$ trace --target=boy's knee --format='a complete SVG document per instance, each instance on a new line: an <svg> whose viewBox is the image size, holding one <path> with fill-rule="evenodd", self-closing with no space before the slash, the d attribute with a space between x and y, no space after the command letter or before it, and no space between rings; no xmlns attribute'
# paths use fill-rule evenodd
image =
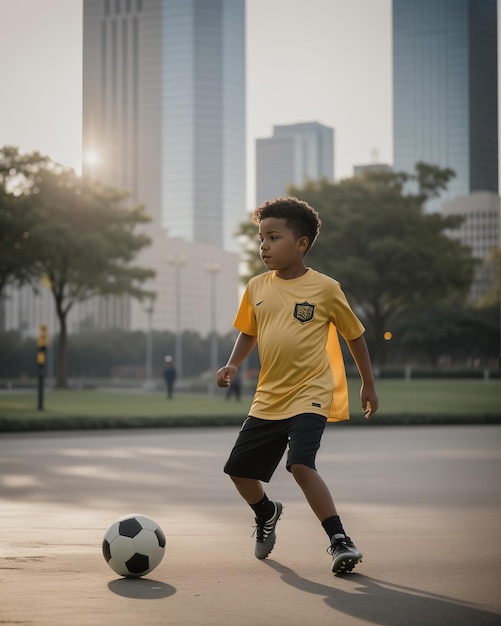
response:
<svg viewBox="0 0 501 626"><path fill-rule="evenodd" d="M297 463L290 465L290 470L294 477L305 474L310 468L307 466L303 464Z"/></svg>
<svg viewBox="0 0 501 626"><path fill-rule="evenodd" d="M304 464L297 463L290 465L290 470L295 480L299 482L311 476L311 472L315 472L316 474L316 470Z"/></svg>

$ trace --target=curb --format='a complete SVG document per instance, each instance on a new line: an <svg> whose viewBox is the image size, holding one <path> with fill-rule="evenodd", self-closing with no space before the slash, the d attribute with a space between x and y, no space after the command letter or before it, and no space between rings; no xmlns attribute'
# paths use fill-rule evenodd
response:
<svg viewBox="0 0 501 626"><path fill-rule="evenodd" d="M89 430L129 429L144 428L175 428L240 426L244 419L243 415L239 414L234 416L203 416L199 415L151 417L125 417L76 416L69 418L46 417L20 418L0 417L0 433ZM369 421L364 420L362 416L352 417L349 421L337 423L338 426L345 427L363 426L367 427L390 426L424 426L437 425L441 426L464 425L496 425L501 424L501 414L460 415L438 414L408 414L390 415L378 414L375 418Z"/></svg>

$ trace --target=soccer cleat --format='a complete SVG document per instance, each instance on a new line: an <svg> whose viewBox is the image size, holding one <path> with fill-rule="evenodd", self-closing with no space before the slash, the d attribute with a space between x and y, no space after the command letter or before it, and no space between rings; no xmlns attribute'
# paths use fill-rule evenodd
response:
<svg viewBox="0 0 501 626"><path fill-rule="evenodd" d="M283 505L277 501L273 501L275 508L275 513L269 520L263 520L259 518L255 518L256 523L255 532L256 536L255 553L256 558L263 559L269 555L275 544L276 538L275 527L282 513Z"/></svg>
<svg viewBox="0 0 501 626"><path fill-rule="evenodd" d="M339 574L351 572L357 563L359 563L362 559L362 554L356 547L349 537L348 537L343 534L336 534L332 539L331 546L327 549L328 553L332 555L333 562L332 567L332 572L335 574Z"/></svg>

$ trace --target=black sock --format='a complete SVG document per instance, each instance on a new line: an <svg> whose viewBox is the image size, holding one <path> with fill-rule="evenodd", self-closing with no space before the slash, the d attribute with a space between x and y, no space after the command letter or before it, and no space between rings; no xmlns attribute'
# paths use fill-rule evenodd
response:
<svg viewBox="0 0 501 626"><path fill-rule="evenodd" d="M335 515L328 518L321 522L323 527L325 531L331 540L336 534L342 534L346 536L346 534L343 527L339 516Z"/></svg>
<svg viewBox="0 0 501 626"><path fill-rule="evenodd" d="M267 520L271 518L275 512L275 506L273 502L269 500L266 494L262 498L258 503L248 505L253 509L256 516L257 517L264 520Z"/></svg>

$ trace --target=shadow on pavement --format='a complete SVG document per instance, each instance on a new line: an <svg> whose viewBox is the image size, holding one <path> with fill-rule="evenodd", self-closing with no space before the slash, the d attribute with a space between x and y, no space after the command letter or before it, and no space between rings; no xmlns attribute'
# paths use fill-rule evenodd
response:
<svg viewBox="0 0 501 626"><path fill-rule="evenodd" d="M120 596L129 598L147 600L162 599L173 595L177 592L175 588L165 583L150 579L145 578L131 579L121 578L109 582L108 587L110 591Z"/></svg>
<svg viewBox="0 0 501 626"><path fill-rule="evenodd" d="M406 587L390 582L382 581L359 574L354 573L344 576L335 576L336 586L343 581L360 584L356 587L351 586L346 592L337 586L332 587L315 582L302 577L289 568L284 566L273 560L267 559L264 563L279 573L285 583L301 591L322 596L326 604L337 611L361 620L386 626L420 626L424 624L446 626L456 626L476 624L474 626L499 626L501 619L500 615L476 608L466 603L461 604L452 599Z"/></svg>

